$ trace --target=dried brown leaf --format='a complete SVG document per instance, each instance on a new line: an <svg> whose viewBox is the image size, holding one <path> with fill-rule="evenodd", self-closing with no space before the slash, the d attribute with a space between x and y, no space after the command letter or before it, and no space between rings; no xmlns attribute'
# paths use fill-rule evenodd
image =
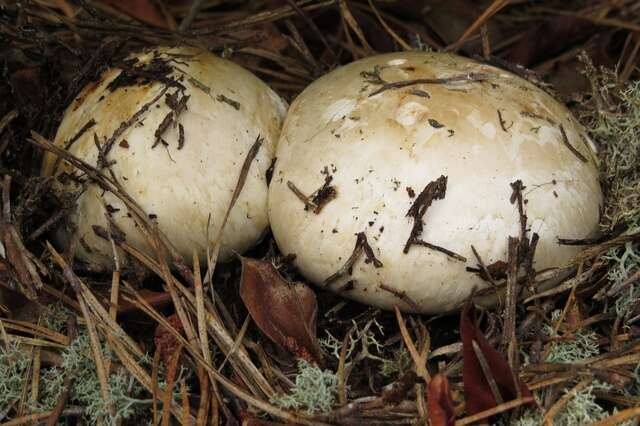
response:
<svg viewBox="0 0 640 426"><path fill-rule="evenodd" d="M466 413L470 415L495 407L500 403L509 401L523 397L530 397L531 393L526 385L517 378L517 373L512 371L504 356L492 347L474 321L471 310L468 306L461 312L460 329L463 346L463 376Z"/></svg>
<svg viewBox="0 0 640 426"><path fill-rule="evenodd" d="M242 273L240 287L240 295L252 318L263 333L280 346L288 350L297 357L314 362L320 362L322 357L316 335L316 326L317 304L315 293L308 287L300 283L291 283L284 279L270 262L262 261L242 257Z"/></svg>

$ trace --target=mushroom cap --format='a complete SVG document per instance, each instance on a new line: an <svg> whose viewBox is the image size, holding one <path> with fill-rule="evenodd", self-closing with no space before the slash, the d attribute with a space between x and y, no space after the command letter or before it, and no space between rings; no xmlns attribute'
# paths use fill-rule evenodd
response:
<svg viewBox="0 0 640 426"><path fill-rule="evenodd" d="M447 53L388 53L363 59L335 70L314 82L291 103L276 151L277 160L269 192L269 216L275 240L284 254L294 254L296 267L310 281L364 303L391 310L395 305L408 312L439 313L457 308L476 290L487 288L490 283L465 268L478 266L471 247L474 246L485 265L507 260L508 236L520 236L519 207L510 201L514 191L511 184L520 180L529 236L534 232L540 236L533 265L536 270L567 264L580 248L558 244L557 238L586 238L597 232L601 197L594 146L572 114L551 96L528 81L506 71ZM414 226L417 221L422 222L422 231ZM348 268L351 255L356 261Z"/></svg>
<svg viewBox="0 0 640 426"><path fill-rule="evenodd" d="M158 225L159 229L188 263L195 251L203 261L221 226L248 151L259 136L264 141L251 165L243 188L223 232L221 259L233 252L243 252L256 243L268 228L266 172L271 165L286 106L285 102L261 80L240 66L202 50L191 48L157 48L132 56L119 67L106 70L98 81L87 85L69 107L59 127L54 143L104 172L109 168L123 188ZM125 236L128 244L151 255L153 251L127 208L119 198L83 177L73 166L51 154L46 154L42 167L43 175L55 175L54 188L61 195L78 198L68 217L71 226L58 229L55 237L63 247L70 243L73 227L79 234L76 256L99 269L114 267L111 244L94 233L94 225L108 229L107 216ZM104 153L108 167L101 167L96 140Z"/></svg>

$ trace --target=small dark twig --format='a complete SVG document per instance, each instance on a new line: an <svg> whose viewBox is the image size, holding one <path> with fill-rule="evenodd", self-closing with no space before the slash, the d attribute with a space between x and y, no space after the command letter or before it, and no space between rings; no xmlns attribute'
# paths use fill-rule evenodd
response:
<svg viewBox="0 0 640 426"><path fill-rule="evenodd" d="M287 184L288 187L296 196L299 199L304 203L305 209L306 210L315 210L316 207L310 199L310 197L306 195L300 190L297 187L292 181L288 181Z"/></svg>
<svg viewBox="0 0 640 426"><path fill-rule="evenodd" d="M412 243L415 245L417 245L432 249L433 250L438 251L452 258L462 262L466 262L468 260L463 256L443 247L427 242L423 240L417 240Z"/></svg>
<svg viewBox="0 0 640 426"><path fill-rule="evenodd" d="M325 180L322 186L309 196L307 196L295 186L294 182L288 181L287 185L292 192L304 203L304 210L310 210L315 214L319 214L327 203L336 198L337 194L335 187L331 185L333 178L331 175L326 175Z"/></svg>
<svg viewBox="0 0 640 426"><path fill-rule="evenodd" d="M471 245L472 253L473 253L476 260L481 269L481 270L484 275L480 274L482 278L484 278L495 288L497 287L496 283L491 273L482 259L476 249L473 245Z"/></svg>
<svg viewBox="0 0 640 426"><path fill-rule="evenodd" d="M424 226L423 219L428 209L434 201L444 199L446 191L447 181L447 177L443 175L434 181L428 183L421 193L416 198L414 202L405 216L413 218L413 226L410 235L407 240L403 249L403 253L408 253L412 245L416 245L423 246L441 252L454 259L464 262L466 262L466 258L452 251L442 247L422 240L421 238Z"/></svg>
<svg viewBox="0 0 640 426"><path fill-rule="evenodd" d="M13 110L5 114L0 121L0 134L4 131L5 127L13 121L19 115L17 111Z"/></svg>
<svg viewBox="0 0 640 426"><path fill-rule="evenodd" d="M42 224L28 236L27 241L33 241L53 226L64 217L65 211L61 209L57 211L52 215Z"/></svg>
<svg viewBox="0 0 640 426"><path fill-rule="evenodd" d="M178 28L178 32L183 32L187 30L193 22L197 16L205 0L193 0L190 8L187 14L183 19L180 24Z"/></svg>
<svg viewBox="0 0 640 426"><path fill-rule="evenodd" d="M331 59L333 60L337 57L335 53L324 36L323 32L319 29L315 23L303 9L299 7L297 3L293 0L287 0L288 3L295 12L306 22L309 27L315 34L323 44L327 52L331 55Z"/></svg>
<svg viewBox="0 0 640 426"><path fill-rule="evenodd" d="M123 121L120 125L106 142L103 146L103 156L106 160L106 158L116 141L125 131L127 129L131 126L154 104L167 92L169 86L165 86L153 99L146 103L134 114L125 121ZM103 165L98 164L98 169L103 168Z"/></svg>
<svg viewBox="0 0 640 426"><path fill-rule="evenodd" d="M602 236L594 238L576 239L572 239L558 238L557 243L561 245L574 246L581 246L594 245L599 244L607 240L607 236Z"/></svg>
<svg viewBox="0 0 640 426"><path fill-rule="evenodd" d="M478 82L487 80L488 76L487 74L479 73L470 73L468 74L460 75L444 78L429 78L408 80L386 83L382 85L379 89L371 93L369 97L374 96L388 90L393 90L415 85L426 84L447 84L457 82Z"/></svg>
<svg viewBox="0 0 640 426"><path fill-rule="evenodd" d="M385 284L380 284L379 287L383 290L388 292L392 294L404 302L417 312L419 312L420 308L418 304L405 293L407 292L397 290L388 286Z"/></svg>
<svg viewBox="0 0 640 426"><path fill-rule="evenodd" d="M563 125L561 124L560 123L559 127L562 137L563 144L581 161L586 164L588 161L586 157L570 143L567 135Z"/></svg>
<svg viewBox="0 0 640 426"><path fill-rule="evenodd" d="M519 253L520 259L527 256L529 249L529 240L527 236L527 217L524 210L524 204L522 192L526 189L521 180L518 179L510 184L512 191L510 199L511 204L517 203L520 225L520 233L519 242L520 246Z"/></svg>
<svg viewBox="0 0 640 426"><path fill-rule="evenodd" d="M373 263L374 267L378 268L383 267L383 263L378 259L376 258L364 232L359 232L357 236L355 245L351 255L340 269L323 281L320 285L320 287L325 287L335 281L342 276L347 274L351 275L353 266L364 251L366 258L364 263Z"/></svg>
<svg viewBox="0 0 640 426"><path fill-rule="evenodd" d="M497 112L499 121L501 128L504 132L508 132L511 127L513 126L513 122L507 127L504 119L500 110L501 109L497 109Z"/></svg>
<svg viewBox="0 0 640 426"><path fill-rule="evenodd" d="M518 250L520 246L519 238L509 237L508 242L508 256L507 283L503 318L504 322L502 340L503 345L507 348L507 356L509 364L513 371L518 371L516 366L517 346L515 333L516 327L516 306L518 291L518 271L519 261L518 263L519 255Z"/></svg>

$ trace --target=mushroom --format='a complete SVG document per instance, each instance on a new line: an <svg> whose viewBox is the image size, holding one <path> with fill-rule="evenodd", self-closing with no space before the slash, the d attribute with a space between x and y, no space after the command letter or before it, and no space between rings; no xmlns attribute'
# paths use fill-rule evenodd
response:
<svg viewBox="0 0 640 426"><path fill-rule="evenodd" d="M221 227L245 160L257 140L263 141L250 166L243 188L231 212L221 238L221 260L233 252L243 252L256 243L268 228L267 201L267 171L271 165L286 106L285 102L261 80L240 66L204 51L192 48L156 48L132 56L102 74L98 81L87 85L67 109L58 130L54 143L118 181L124 191L134 199L183 258L190 262L195 251L202 260ZM67 218L68 225L57 230L55 238L60 245L66 246L77 236L76 256L97 269L113 268L113 251L104 231L110 229L112 238L119 234L131 246L149 254L154 253L147 239L140 230L134 216L114 193L105 191L89 178L70 164L48 153L43 160L42 174L54 176L54 189L60 196L76 201Z"/></svg>
<svg viewBox="0 0 640 426"><path fill-rule="evenodd" d="M280 136L273 178L269 190L269 217L276 242L284 254L294 255L297 268L309 281L358 301L390 310L395 306L408 312L439 313L458 308L476 290L489 288L488 277L470 270L478 265L472 246L485 266L496 266L507 260L508 236L539 235L533 266L537 271L566 264L580 251L578 247L559 244L558 238L582 239L598 231L599 209L602 202L595 148L578 122L566 108L537 86L507 71L450 54L412 52L387 54L366 58L335 70L311 84L291 105Z"/></svg>

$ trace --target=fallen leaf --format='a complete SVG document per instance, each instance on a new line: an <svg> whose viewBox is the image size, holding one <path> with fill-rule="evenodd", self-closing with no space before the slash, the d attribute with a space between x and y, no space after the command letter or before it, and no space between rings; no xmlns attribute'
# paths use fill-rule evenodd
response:
<svg viewBox="0 0 640 426"><path fill-rule="evenodd" d="M432 378L429 384L427 391L427 405L429 416L431 426L451 426L455 424L454 404L446 375L439 373Z"/></svg>
<svg viewBox="0 0 640 426"><path fill-rule="evenodd" d="M166 20L153 4L150 0L102 0L102 2L111 5L120 11L133 18L160 28L168 28Z"/></svg>
<svg viewBox="0 0 640 426"><path fill-rule="evenodd" d="M322 357L316 335L316 324L317 304L315 293L308 287L300 283L290 283L283 278L270 262L262 261L242 257L242 273L240 285L240 295L252 318L261 331L277 344L293 353L296 357L305 359L310 362L320 362Z"/></svg>
<svg viewBox="0 0 640 426"><path fill-rule="evenodd" d="M513 373L504 356L492 347L483 334L474 323L472 308L466 306L461 313L460 328L463 347L463 378L466 412L468 416L497 406L498 402L494 396L494 390L498 391L503 402L507 402L517 398L519 389L520 396L525 397L531 396L531 392L525 384L517 378L517 373ZM493 390L486 375L490 376L495 385ZM477 349L473 349L475 341ZM479 359L480 355L484 359Z"/></svg>
<svg viewBox="0 0 640 426"><path fill-rule="evenodd" d="M481 16L485 9L479 1L475 0L443 0L433 2L427 7L424 6L424 2L417 2L423 5L418 7L418 11L422 10L425 12L419 12L422 16L422 20L427 23L432 30L447 44L451 44L458 40L463 33ZM480 53L481 45L481 40L479 38L465 42L462 48L469 53ZM490 19L487 23L492 40L502 40L501 27Z"/></svg>

